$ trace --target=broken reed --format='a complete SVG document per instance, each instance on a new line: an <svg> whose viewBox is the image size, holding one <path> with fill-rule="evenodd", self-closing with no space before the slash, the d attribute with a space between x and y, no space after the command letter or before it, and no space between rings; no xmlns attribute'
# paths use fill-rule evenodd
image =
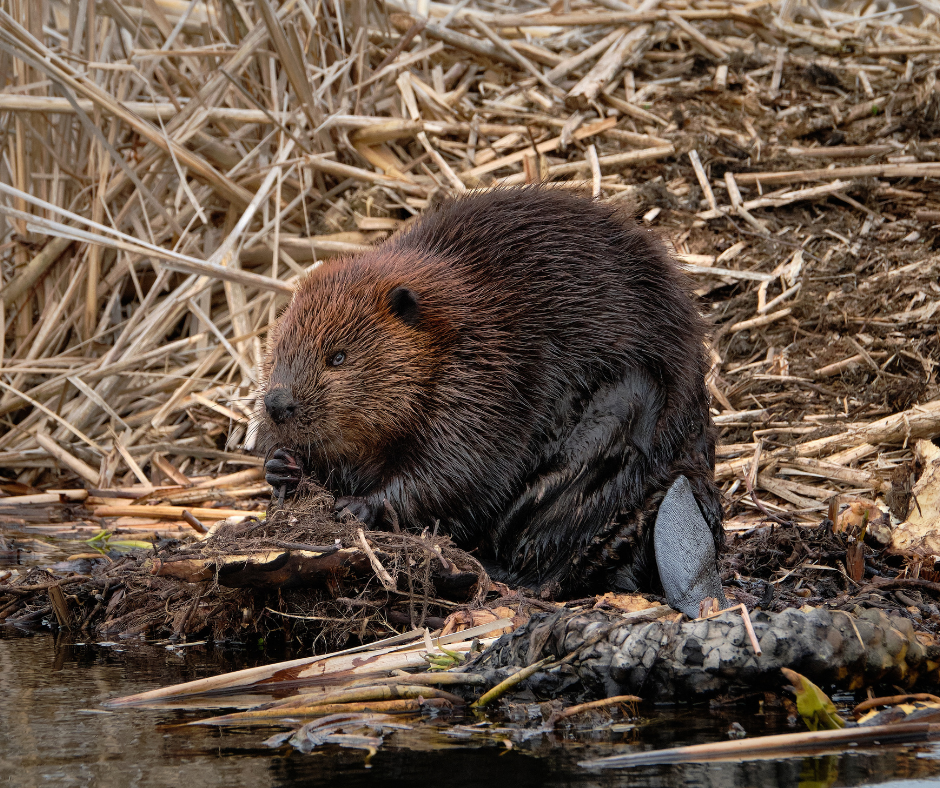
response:
<svg viewBox="0 0 940 788"><path fill-rule="evenodd" d="M834 492L880 492L909 456L910 439L936 431L936 353L923 340L938 312L937 265L927 243L940 211L936 196L938 116L935 57L940 45L938 18L929 10L906 16L773 3L645 1L635 9L617 0L578 3L558 14L534 4L432 5L427 20L392 2L190 3L150 0L142 4L7 0L0 4L0 130L0 248L3 332L0 382L0 468L24 485L122 488L142 506L162 487L200 484L213 474L257 467L250 428L265 333L299 274L325 257L364 250L404 226L440 196L499 185L545 182L620 203L669 237L715 321L711 387L724 446L719 449L719 479L744 515L755 511L742 480L745 472L773 510L816 518ZM858 268L860 298L844 298L824 281ZM180 513L150 506L146 516L180 524ZM210 486L190 506L224 497ZM911 380L912 399L890 393ZM883 400L858 390L862 376ZM130 514L114 509L98 513L109 521ZM916 292L896 296L900 281ZM819 316L835 308L839 321Z"/></svg>

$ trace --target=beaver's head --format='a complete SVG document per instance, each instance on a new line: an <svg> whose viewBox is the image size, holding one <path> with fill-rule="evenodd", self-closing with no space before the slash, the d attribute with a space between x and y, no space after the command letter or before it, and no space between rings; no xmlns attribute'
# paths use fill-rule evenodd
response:
<svg viewBox="0 0 940 788"><path fill-rule="evenodd" d="M378 251L353 260L340 260L319 266L300 282L291 302L272 330L264 372L264 414L261 430L265 444L298 449L327 460L364 460L410 432L433 396L435 376L448 340L449 328L433 305L434 272L438 268L421 259L406 260Z"/></svg>

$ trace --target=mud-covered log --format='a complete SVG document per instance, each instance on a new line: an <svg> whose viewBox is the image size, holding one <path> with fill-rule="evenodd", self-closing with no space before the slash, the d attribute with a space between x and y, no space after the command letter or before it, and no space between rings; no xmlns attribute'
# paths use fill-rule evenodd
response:
<svg viewBox="0 0 940 788"><path fill-rule="evenodd" d="M821 686L854 689L883 683L908 689L936 684L940 675L940 648L933 641L921 642L908 619L887 616L882 610L868 610L858 615L821 609L806 611L790 609L774 614L756 612L750 616L762 653L756 656L739 612L726 612L713 619L681 622L662 620L633 624L619 624L617 615L601 611L547 614L533 617L527 625L499 639L466 669L478 672L492 669L496 675L506 674L549 656L568 661L528 679L528 687L552 697L577 683L589 696L602 697L635 693L653 701L686 701L725 692L775 688L786 683L779 668L792 668Z"/></svg>
<svg viewBox="0 0 940 788"><path fill-rule="evenodd" d="M309 550L277 550L209 557L195 556L171 560L151 559L150 572L155 576L170 577L186 582L195 583L216 580L220 586L231 588L286 589L322 587L340 579L362 582L374 572L366 552L353 548L341 548L316 552ZM451 564L445 566L438 560L433 560L431 568L431 580L437 594L445 598L464 600L470 598L479 580L478 574L461 571Z"/></svg>
<svg viewBox="0 0 940 788"><path fill-rule="evenodd" d="M154 575L173 578L193 583L217 579L220 585L233 588L293 588L324 584L338 576L364 576L369 569L368 559L360 550L342 549L322 553L303 550L269 551L245 555L228 555L221 558L188 558L172 561L154 560L151 571Z"/></svg>

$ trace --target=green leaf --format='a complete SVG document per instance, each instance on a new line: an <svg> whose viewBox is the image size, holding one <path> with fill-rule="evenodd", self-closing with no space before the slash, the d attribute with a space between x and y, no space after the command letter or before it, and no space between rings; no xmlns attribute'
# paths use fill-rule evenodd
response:
<svg viewBox="0 0 940 788"><path fill-rule="evenodd" d="M796 695L797 709L810 731L822 730L830 730L845 727L845 722L841 717L829 697L821 689L799 673L786 668L780 668L793 687Z"/></svg>

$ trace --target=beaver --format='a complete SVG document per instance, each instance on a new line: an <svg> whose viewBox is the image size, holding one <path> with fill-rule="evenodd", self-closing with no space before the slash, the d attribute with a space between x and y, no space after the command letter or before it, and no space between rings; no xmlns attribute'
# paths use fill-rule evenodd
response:
<svg viewBox="0 0 940 788"><path fill-rule="evenodd" d="M276 490L291 491L305 473L321 481L336 497L337 510L348 509L369 527L379 527L389 511L406 529L439 526L464 549L474 549L498 580L539 589L555 598L610 589L663 590L669 603L695 617L703 597L723 599L715 559L722 542L722 507L714 479L714 434L706 385L705 326L675 263L653 234L636 227L613 207L562 190L527 187L467 195L432 209L407 230L362 255L323 262L300 281L291 302L272 329L263 374L265 394L258 446L267 449L266 478Z"/></svg>

